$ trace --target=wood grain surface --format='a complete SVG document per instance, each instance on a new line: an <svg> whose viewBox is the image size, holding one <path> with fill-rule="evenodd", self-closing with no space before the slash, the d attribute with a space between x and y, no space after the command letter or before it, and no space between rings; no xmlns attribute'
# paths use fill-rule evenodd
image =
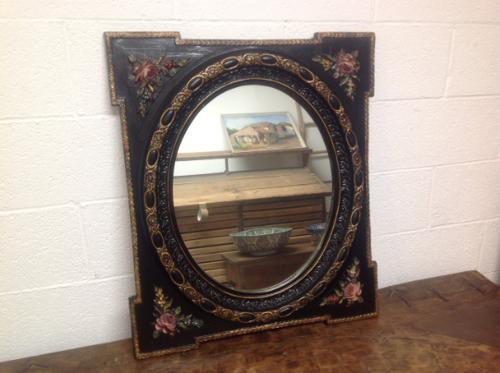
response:
<svg viewBox="0 0 500 373"><path fill-rule="evenodd" d="M196 350L164 357L140 361L134 359L130 340L121 341L8 362L0 364L0 372L224 372L454 372L500 372L500 289L475 271L456 274L389 287L379 291L380 318L328 326L323 324L314 324L231 338L203 344Z"/></svg>
<svg viewBox="0 0 500 373"><path fill-rule="evenodd" d="M212 151L202 152L182 153L178 153L177 156L176 161L181 161L204 160L208 159L229 158L254 157L260 155L269 155L289 153L293 153L297 152L302 153L309 154L313 152L312 149L305 147L299 147L297 148L269 149L251 150L235 152L229 150L227 151ZM316 126L315 122L310 124L311 128L312 127Z"/></svg>
<svg viewBox="0 0 500 373"><path fill-rule="evenodd" d="M249 256L234 252L222 254L225 261L225 267L227 275L227 279L238 289L261 289L275 285L285 280L299 270L304 265L314 252L316 247L309 242L304 244L287 245L274 254L263 256Z"/></svg>
<svg viewBox="0 0 500 373"><path fill-rule="evenodd" d="M250 201L302 196L326 196L331 194L331 189L306 167L302 168L276 169L261 171L248 171L225 174L217 174L175 177L173 186L174 204L176 208L180 208L192 206L198 207L199 203L214 204Z"/></svg>
<svg viewBox="0 0 500 373"><path fill-rule="evenodd" d="M223 257L225 254L238 253L237 248L229 234L256 227L269 226L281 226L293 229L288 243L292 245L309 245L312 239L310 234L306 229L310 224L324 222L326 211L324 195L330 194L330 187L325 184L307 168L241 172L230 174L177 177L174 182L175 210L177 224L183 240L190 253L199 266L212 278L220 283L232 282L234 278L229 278ZM212 201L206 205L209 215L200 222L197 218L199 207L198 202L203 201ZM288 194L291 185L297 193L298 186L301 194L281 198ZM323 190L319 196L312 196L314 188ZM240 194L243 198L236 201L231 198ZM198 201L197 204L191 204L186 201ZM265 286L276 283L269 280ZM248 199L251 194L258 199ZM267 188L274 182L274 188ZM231 201L224 201L228 197ZM213 188L214 182L217 187Z"/></svg>

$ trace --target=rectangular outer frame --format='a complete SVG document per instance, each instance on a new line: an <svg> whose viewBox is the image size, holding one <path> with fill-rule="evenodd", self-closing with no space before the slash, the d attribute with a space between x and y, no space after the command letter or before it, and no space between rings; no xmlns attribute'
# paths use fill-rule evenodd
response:
<svg viewBox="0 0 500 373"><path fill-rule="evenodd" d="M369 210L368 161L368 98L373 95L374 57L374 47L375 37L373 33L318 33L311 39L271 40L205 40L183 39L175 32L154 32L148 33L109 32L105 34L112 105L119 106L126 170L133 249L136 295L130 298L131 323L135 356L140 359L188 350L196 347L202 342L238 335L321 321L330 324L373 317L377 315L376 281L376 264L371 258ZM202 62L210 59L214 51L237 50L259 48L268 51L277 50L281 53L292 53L302 48L312 51L311 58L324 55L352 62L352 56L357 59L359 73L356 99L352 101L344 85L340 84L333 67L327 70L319 60L314 71L314 61L309 63L309 67L331 86L344 105L357 135L363 161L364 185L365 189L361 221L344 266L322 294L306 306L280 321L265 323L257 323L251 326L221 319L204 311L185 297L170 279L153 249L144 220L142 192L142 170L146 147L152 129L157 125L162 101L176 85L188 76L191 70L170 76L158 87L157 95L152 102L143 100L138 94L133 78L133 63L127 56L138 55L145 59L180 58L187 55ZM154 292L155 287L163 289L172 302L181 308L183 314L190 314L203 321L203 326L175 336L160 335L157 339L153 337L155 319L153 315L156 296ZM352 297L343 298L341 304L331 296L345 293L346 271L356 264L359 273L355 279L347 277L348 282L361 284L362 297L351 302ZM147 106L146 115L141 115L141 104Z"/></svg>

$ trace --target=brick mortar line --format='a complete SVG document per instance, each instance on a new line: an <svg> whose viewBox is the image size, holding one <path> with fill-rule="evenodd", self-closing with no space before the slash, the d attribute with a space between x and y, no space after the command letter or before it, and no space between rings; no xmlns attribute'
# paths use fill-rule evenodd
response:
<svg viewBox="0 0 500 373"><path fill-rule="evenodd" d="M5 209L0 211L0 216L19 213L26 213L68 207L85 207L93 205L110 203L115 202L121 202L126 201L127 196L120 196L122 197L117 197L101 199L74 202L73 200L66 203L49 205L26 207L10 209ZM397 174L431 170L442 168L460 166L470 166L494 163L500 162L500 158L495 156L495 158L480 160L460 162L455 162L444 164L405 168L383 171L370 172L370 176L381 176Z"/></svg>
<svg viewBox="0 0 500 373"><path fill-rule="evenodd" d="M64 208L79 207L83 208L88 206L118 202L123 202L127 200L126 196L119 197L73 202L69 202L60 204L56 204L8 209L0 210L0 216L5 216L15 214L37 212L48 210ZM495 158L491 159L473 161L460 162L438 165L432 165L420 167L404 168L370 173L370 177L377 176L381 176L406 173L432 170L445 167L464 166L469 166L493 163L500 162L500 158Z"/></svg>
<svg viewBox="0 0 500 373"><path fill-rule="evenodd" d="M431 226L430 228L425 228L398 232L373 235L373 238L381 238L402 236L412 234L428 232L443 230L445 229L459 227L476 225L485 224L489 222L493 222L500 219L500 214L498 217L468 221L464 222L443 224L435 226Z"/></svg>
<svg viewBox="0 0 500 373"><path fill-rule="evenodd" d="M99 279L94 279L71 282L42 287L38 287L14 291L0 293L0 298L5 296L25 294L40 292L50 290L62 289L72 287L77 287L87 285L94 285L128 278L133 279L133 273L128 273L128 274L106 277ZM386 234L374 236L374 238L379 238L390 237L402 235L434 231L442 229L486 223L500 219L498 218L494 218L492 219L488 219L468 222L462 223L450 224L434 227L431 229L422 229ZM484 272L487 273L495 273L500 272L500 271Z"/></svg>
<svg viewBox="0 0 500 373"><path fill-rule="evenodd" d="M477 270L481 273L485 275L498 274L500 273L500 268L499 270L491 271L481 271Z"/></svg>
<svg viewBox="0 0 500 373"><path fill-rule="evenodd" d="M195 22L206 23L237 23L248 24L255 23L278 24L330 24L334 23L343 24L392 25L399 26L403 25L418 26L426 25L437 26L455 25L457 26L479 26L483 25L488 26L500 26L500 21L474 21L452 20L447 21L411 20L372 20L371 16L366 19L351 19L347 20L343 19L312 19L302 20L294 18L286 18L278 20L272 19L263 19L259 18L253 19L228 18L226 19L204 18L181 18L177 17L155 18L98 18L85 17L81 18L73 17L0 17L0 22L14 22L19 21L24 22L28 21L45 22L101 22L124 23L162 22L191 23Z"/></svg>
<svg viewBox="0 0 500 373"><path fill-rule="evenodd" d="M13 214L22 213L26 213L37 212L41 210L49 210L67 208L74 208L78 207L76 203L72 202L66 202L68 203L61 204L49 205L33 207L27 207L15 209L9 209L1 210L0 212L0 216L5 216Z"/></svg>
<svg viewBox="0 0 500 373"><path fill-rule="evenodd" d="M35 121L66 120L73 120L77 121L81 119L87 120L88 119L117 119L117 113L109 112L111 113L73 114L49 115L18 117L8 117L0 118L0 125L29 123ZM425 97L396 98L380 99L375 98L370 99L370 104L387 103L409 102L432 101L457 101L465 99L484 100L500 98L500 93L496 94L457 95L447 96Z"/></svg>
<svg viewBox="0 0 500 373"><path fill-rule="evenodd" d="M430 190L428 198L427 215L427 229L431 229L432 227L432 214L433 208L432 210L435 182L437 167L433 167L432 170Z"/></svg>
<svg viewBox="0 0 500 373"><path fill-rule="evenodd" d="M444 228L456 226L466 225L479 224L484 224L494 222L498 220L500 220L500 213L499 211L499 215L492 217L474 220L470 220L461 222L450 223L444 224L440 224L432 226L432 224L430 230L432 230Z"/></svg>
<svg viewBox="0 0 500 373"><path fill-rule="evenodd" d="M18 21L25 22L27 21L32 22L62 22L66 21L73 22L102 22L125 23L136 22L134 23L155 22L162 23L166 22L187 23L191 23L195 22L202 23L218 23L222 24L227 23L237 23L248 24L255 23L278 24L288 24L295 23L299 24L318 23L359 24L359 23L370 24L374 23L369 19L352 19L347 20L343 19L333 19L329 20L321 19L316 20L312 19L305 20L285 18L277 20L275 19L243 19L233 18L223 19L199 18L195 19L191 18L110 18L89 18L61 17L44 17L40 18L32 17L0 17L0 22L14 22Z"/></svg>
<svg viewBox="0 0 500 373"><path fill-rule="evenodd" d="M379 0L371 0L370 4L371 18L371 23L375 23L376 22L378 6Z"/></svg>
<svg viewBox="0 0 500 373"><path fill-rule="evenodd" d="M49 290L62 289L72 287L78 287L84 285L94 285L129 278L133 281L133 272L128 274L108 277L100 279L85 280L66 283L42 287L25 289L17 291L13 291L0 293L0 298L4 296L17 295L22 294L39 292Z"/></svg>
<svg viewBox="0 0 500 373"><path fill-rule="evenodd" d="M406 21L402 20L396 21L391 21L375 20L373 24L397 25L453 25L460 26L475 25L479 26L481 25L496 26L500 26L500 21L460 21L456 20L444 21Z"/></svg>
<svg viewBox="0 0 500 373"><path fill-rule="evenodd" d="M89 206L117 202L123 202L127 201L127 197L125 195L121 197L102 199L75 202L71 201L61 204L60 204L26 207L10 209L5 209L0 211L0 216L4 216L12 214L36 212L46 210L71 207L82 208Z"/></svg>
<svg viewBox="0 0 500 373"><path fill-rule="evenodd" d="M65 74L68 80L71 81L73 76L71 67L73 66L72 61L73 63L73 57L70 50L69 31L67 25L67 21L64 21L62 26L64 33L63 37L64 41L65 63ZM72 93L69 98L72 109L72 117L75 118L77 117L77 113L78 107L77 98L78 96Z"/></svg>
<svg viewBox="0 0 500 373"><path fill-rule="evenodd" d="M91 268L89 256L88 234L85 225L83 213L83 209L81 205L77 206L78 221L80 232L82 244L83 258L84 259L85 271L88 280L94 279L97 277L93 267Z"/></svg>
<svg viewBox="0 0 500 373"><path fill-rule="evenodd" d="M83 119L103 119L110 118L117 119L119 114L112 113L108 114L88 114L90 115L80 114L77 115L73 114L68 114L54 115L42 116L10 117L0 118L0 125L17 124L28 123L36 121L39 122L57 121L70 120L77 121Z"/></svg>
<svg viewBox="0 0 500 373"><path fill-rule="evenodd" d="M424 170L428 170L432 168L441 168L459 166L477 165L480 164L495 163L500 161L500 158L496 157L481 160L454 162L444 164L440 164L417 167L401 168L391 170L381 171L377 171L370 173L370 176L377 176L388 175L396 173L410 172Z"/></svg>
<svg viewBox="0 0 500 373"><path fill-rule="evenodd" d="M482 226L480 234L479 251L477 255L476 268L476 270L480 271L480 265L483 257L484 243L487 227L488 223L484 223Z"/></svg>
<svg viewBox="0 0 500 373"><path fill-rule="evenodd" d="M458 95L444 96L444 95L432 97L420 97L400 98L396 98L378 99L375 97L370 99L370 103L389 103L419 101L428 101L432 100L437 101L456 101L462 99L475 99L473 100L485 99L500 98L500 93L495 93L491 94L484 94L462 95Z"/></svg>
<svg viewBox="0 0 500 373"><path fill-rule="evenodd" d="M454 58L456 46L456 27L455 25L452 29L451 37L450 37L448 62L447 71L445 79L444 90L444 97L448 97L449 93L449 87L450 83L452 80L452 69Z"/></svg>

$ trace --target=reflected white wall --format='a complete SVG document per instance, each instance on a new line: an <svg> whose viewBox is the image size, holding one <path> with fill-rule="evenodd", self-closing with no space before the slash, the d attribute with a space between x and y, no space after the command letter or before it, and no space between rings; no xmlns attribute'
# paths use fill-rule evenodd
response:
<svg viewBox="0 0 500 373"><path fill-rule="evenodd" d="M220 151L230 151L230 145L222 121L222 115L232 114L285 112L289 113L295 125L299 124L300 117L297 110L301 110L302 122L312 124L312 119L304 109L298 107L296 101L278 89L262 85L253 84L233 88L217 96L204 107L196 116L188 128L179 148L179 153L186 153ZM250 157L234 158L228 159L229 170L235 172L239 171L302 167L302 154L284 153L286 154L258 155ZM213 160L191 161L176 162L174 175L178 176L207 174L225 172L224 159L215 159ZM305 140L308 147L315 151L325 151L325 145L317 127L309 125L306 128ZM310 160L310 167L323 181L331 181L331 176L328 158Z"/></svg>
<svg viewBox="0 0 500 373"><path fill-rule="evenodd" d="M277 89L261 85L246 85L231 89L221 94L208 103L196 116L187 131L180 146L179 152L183 153L188 152L215 151L230 150L230 145L227 140L223 128L221 116L225 114L260 113L283 112L288 112L297 124L297 109L295 101L289 96Z"/></svg>

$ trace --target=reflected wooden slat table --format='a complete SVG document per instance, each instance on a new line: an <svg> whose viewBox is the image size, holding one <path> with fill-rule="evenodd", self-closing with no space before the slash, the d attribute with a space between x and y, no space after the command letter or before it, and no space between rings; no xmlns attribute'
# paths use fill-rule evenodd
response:
<svg viewBox="0 0 500 373"><path fill-rule="evenodd" d="M379 291L380 314L378 318L330 326L314 324L231 338L200 345L199 349L183 353L140 361L134 359L130 340L121 341L13 361L0 364L0 372L87 372L288 372L316 372L320 371L365 372L491 372L500 371L500 289L475 271L456 274L389 287Z"/></svg>
<svg viewBox="0 0 500 373"><path fill-rule="evenodd" d="M242 171L225 174L215 174L184 176L174 177L173 193L177 226L184 242L194 260L211 278L220 283L228 283L228 279L223 255L237 252L237 248L229 234L257 227L288 227L293 229L288 244L302 244L311 242L311 236L307 230L308 225L325 222L327 214L326 198L332 194L332 186L325 183L307 167L246 171ZM249 287L260 287L258 283ZM199 213L205 210L205 215Z"/></svg>
<svg viewBox="0 0 500 373"><path fill-rule="evenodd" d="M305 264L316 248L311 243L299 245L289 245L284 247L277 253L264 256L253 256L243 255L238 252L227 253L222 255L225 261L227 276L228 281L237 289L260 289L272 286L286 279L297 271L301 266Z"/></svg>

